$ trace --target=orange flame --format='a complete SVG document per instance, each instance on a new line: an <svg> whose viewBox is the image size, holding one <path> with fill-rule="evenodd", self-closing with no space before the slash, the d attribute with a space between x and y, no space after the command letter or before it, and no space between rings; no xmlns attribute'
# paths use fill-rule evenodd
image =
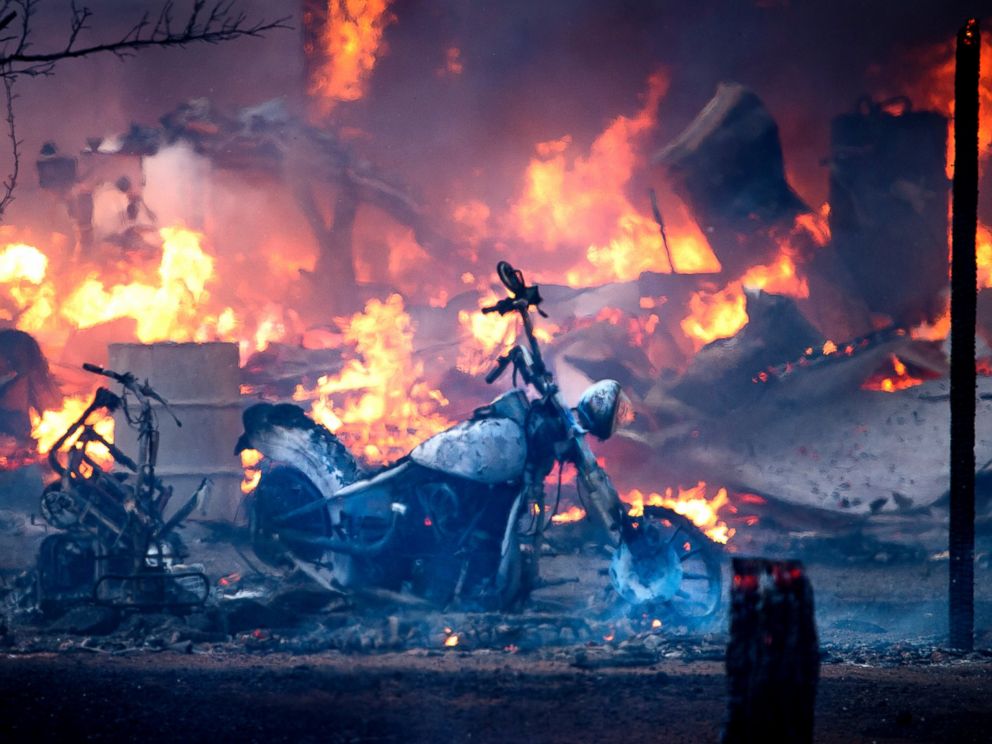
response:
<svg viewBox="0 0 992 744"><path fill-rule="evenodd" d="M584 519L586 515L586 511L580 507L573 505L566 510L552 516L552 522L555 524L564 524L576 522Z"/></svg>
<svg viewBox="0 0 992 744"><path fill-rule="evenodd" d="M916 108L938 111L949 117L946 166L948 178L953 178L954 168L954 136L953 119L954 111L955 39L950 39L945 42L914 52L914 58L919 64L920 69L915 79L909 84L909 91ZM982 38L980 57L981 80L979 88L980 101L979 118L979 149L983 161L987 159L992 151L992 71L992 40L987 33Z"/></svg>
<svg viewBox="0 0 992 744"><path fill-rule="evenodd" d="M388 10L389 0L328 0L326 21L321 34L321 55L326 61L312 72L309 90L310 94L319 98L328 110L340 101L354 101L363 97L368 78L375 66L382 46L382 38L385 28L396 19Z"/></svg>
<svg viewBox="0 0 992 744"><path fill-rule="evenodd" d="M351 347L353 355L338 375L320 377L315 388L310 391L299 385L294 395L295 400L311 401L311 416L337 434L353 451L371 462L381 463L403 455L425 438L452 425L438 410L448 404L441 392L430 387L423 379L423 363L413 359L413 323L405 312L402 298L395 293L383 301L372 299L367 303L363 312L339 321L343 328L344 342Z"/></svg>
<svg viewBox="0 0 992 744"><path fill-rule="evenodd" d="M7 284L22 281L37 285L45 279L49 259L35 247L21 243L7 244L0 253L0 282Z"/></svg>
<svg viewBox="0 0 992 744"><path fill-rule="evenodd" d="M256 450L250 449L242 451L240 455L241 465L244 472L242 481L240 485L241 491L246 494L251 493L257 486L261 478L261 469L259 466L263 458L262 453Z"/></svg>
<svg viewBox="0 0 992 744"><path fill-rule="evenodd" d="M37 443L37 450L40 455L45 455L69 427L78 420L90 403L91 395L65 397L62 406L59 410L46 410L41 414L31 411L32 427L32 437ZM96 432L109 442L114 442L114 419L104 411L93 413L89 420ZM90 443L87 447L87 452L102 468L109 469L114 461L108 450L98 443ZM71 446L76 438L72 438L64 446Z"/></svg>
<svg viewBox="0 0 992 744"><path fill-rule="evenodd" d="M662 493L653 492L646 495L637 488L621 495L621 500L630 505L629 516L639 516L643 514L645 506L659 506L668 508L688 518L709 537L716 542L726 544L736 531L719 518L719 511L729 504L727 488L720 488L712 499L706 498L707 484L701 481L695 487L673 489L669 487Z"/></svg>
<svg viewBox="0 0 992 744"><path fill-rule="evenodd" d="M603 282L636 279L642 271L671 272L663 247L658 225L652 219L635 209L624 193L639 159L636 143L647 134L656 123L656 110L668 87L667 77L659 72L650 77L644 107L632 117L618 116L593 142L587 155L567 158L572 142L570 135L537 145L537 157L531 161L526 173L523 193L511 208L513 222L518 236L560 256L563 246L585 247L583 252L572 256L572 266L564 271L565 281L572 286L586 286ZM691 219L679 212L670 214L669 241L676 269L682 273L717 272L720 267L705 238Z"/></svg>
<svg viewBox="0 0 992 744"><path fill-rule="evenodd" d="M976 257L978 269L978 289L992 288L992 229L985 225L979 224L977 229L976 240Z"/></svg>
<svg viewBox="0 0 992 744"><path fill-rule="evenodd" d="M159 281L157 285L140 282L113 285L108 289L100 279L92 276L85 279L60 305L60 314L76 328L86 328L118 318L133 318L137 323L136 337L144 343L166 340L180 341L192 340L200 303L206 299L205 286L213 276L214 260L201 247L203 235L176 226L160 229L163 244L161 261L158 270Z"/></svg>
<svg viewBox="0 0 992 744"><path fill-rule="evenodd" d="M797 266L797 256L801 253L804 242L823 247L829 240L825 209L821 214L806 213L798 217L789 233L779 238L779 253L771 263L750 267L741 277L715 292L705 290L694 293L689 302L689 313L680 323L683 332L697 351L708 343L720 338L727 338L737 333L748 321L744 291L745 287L798 298L809 297L809 285Z"/></svg>

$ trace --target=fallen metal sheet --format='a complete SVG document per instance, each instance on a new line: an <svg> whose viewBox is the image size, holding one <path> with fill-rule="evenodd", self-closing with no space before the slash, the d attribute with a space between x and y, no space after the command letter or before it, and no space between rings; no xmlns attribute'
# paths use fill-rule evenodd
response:
<svg viewBox="0 0 992 744"><path fill-rule="evenodd" d="M949 381L935 380L904 391L887 393L859 390L846 396L814 400L805 405L794 399L777 399L773 394L724 418L699 425L699 436L674 446L665 458L677 463L680 470L741 491L755 490L798 505L862 514L902 511L933 504L946 491L949 478ZM976 460L981 465L992 458L992 378L980 377L978 385L979 398L976 422Z"/></svg>

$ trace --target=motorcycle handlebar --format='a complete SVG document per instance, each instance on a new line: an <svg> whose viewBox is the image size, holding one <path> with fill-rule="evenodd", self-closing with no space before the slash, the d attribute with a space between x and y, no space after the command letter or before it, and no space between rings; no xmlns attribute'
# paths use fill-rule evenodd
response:
<svg viewBox="0 0 992 744"><path fill-rule="evenodd" d="M82 368L87 371L109 377L121 383L126 385L133 381L133 376L127 375L123 375L112 370L107 369L91 363L83 363Z"/></svg>
<svg viewBox="0 0 992 744"><path fill-rule="evenodd" d="M517 310L525 310L528 305L527 300L521 300L515 297L508 297L500 300L494 305L481 308L482 314L487 314L497 312L502 316Z"/></svg>

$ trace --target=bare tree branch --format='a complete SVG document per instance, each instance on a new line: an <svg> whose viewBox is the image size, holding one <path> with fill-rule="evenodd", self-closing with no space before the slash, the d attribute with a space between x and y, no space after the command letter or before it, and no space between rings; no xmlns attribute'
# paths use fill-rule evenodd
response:
<svg viewBox="0 0 992 744"><path fill-rule="evenodd" d="M151 24L147 13L124 35L114 40L83 47L76 47L79 34L88 28L87 21L93 16L88 7L73 4L69 38L65 47L51 52L31 53L27 50L26 37L22 32L21 44L9 54L0 53L0 75L43 75L49 73L54 63L108 52L122 58L148 47L182 47L192 43L218 43L244 37L258 37L272 30L289 29L289 17L249 22L245 13L235 10L235 3L230 0L221 0L207 7L207 0L195 0L181 31L173 29L172 23L175 6L173 0L168 0L163 6L155 23ZM34 12L35 0L17 0L16 4L21 6L21 15L26 20Z"/></svg>
<svg viewBox="0 0 992 744"><path fill-rule="evenodd" d="M4 17L0 22L0 31L6 28L17 18L17 12L12 11Z"/></svg>
<svg viewBox="0 0 992 744"><path fill-rule="evenodd" d="M13 162L8 176L0 185L0 216L13 200L20 168L20 142L16 137L13 86L20 76L34 77L51 75L56 64L62 61L109 53L123 60L147 48L184 47L189 44L202 43L215 44L245 37L259 37L271 31L291 28L289 16L268 20L250 21L245 13L237 9L236 0L217 0L208 7L207 0L195 0L181 27L174 27L175 1L165 0L153 25L146 11L124 35L110 40L85 46L79 46L80 36L91 30L90 21L94 15L89 7L70 0L70 16L68 33L64 47L34 54L31 41L31 22L38 9L39 0L0 0L0 33L11 27L11 32L0 39L0 80L3 86L7 135ZM14 27L15 19L21 22Z"/></svg>

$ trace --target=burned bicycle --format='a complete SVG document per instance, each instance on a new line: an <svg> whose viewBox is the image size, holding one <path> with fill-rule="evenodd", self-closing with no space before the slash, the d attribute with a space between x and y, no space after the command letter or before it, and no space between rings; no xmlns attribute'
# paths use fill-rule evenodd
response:
<svg viewBox="0 0 992 744"><path fill-rule="evenodd" d="M145 381L140 383L132 373L121 373L84 363L84 370L108 377L121 385L120 395L100 386L86 409L52 446L47 460L59 479L46 486L41 498L41 511L47 522L61 531L42 541L38 562L37 581L38 605L44 610L55 610L77 602L91 601L118 607L179 610L202 605L209 593L209 583L202 571L186 568L181 564L187 553L175 529L192 513L209 484L205 479L193 495L167 519L165 513L174 492L156 474L159 444L157 408L169 413L180 427L166 400ZM105 416L120 411L125 422L137 431L139 452L135 461L95 430L97 413ZM108 454L116 468L107 470L96 453L101 449Z"/></svg>

